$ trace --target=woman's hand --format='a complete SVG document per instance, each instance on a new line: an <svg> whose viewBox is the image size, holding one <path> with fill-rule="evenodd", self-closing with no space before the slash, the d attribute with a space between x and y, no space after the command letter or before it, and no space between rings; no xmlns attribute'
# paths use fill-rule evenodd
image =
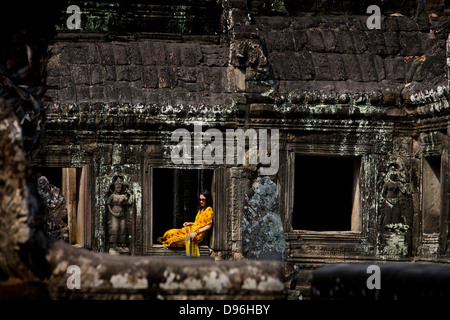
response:
<svg viewBox="0 0 450 320"><path fill-rule="evenodd" d="M193 232L188 235L191 239L193 239L199 234L197 232Z"/></svg>
<svg viewBox="0 0 450 320"><path fill-rule="evenodd" d="M184 222L183 225L184 227L189 226L195 224L192 222Z"/></svg>

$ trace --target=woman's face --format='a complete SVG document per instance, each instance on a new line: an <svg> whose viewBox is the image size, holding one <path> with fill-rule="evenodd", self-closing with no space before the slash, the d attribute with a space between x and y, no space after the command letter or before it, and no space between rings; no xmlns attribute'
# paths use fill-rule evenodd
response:
<svg viewBox="0 0 450 320"><path fill-rule="evenodd" d="M199 198L200 203L201 207L205 207L206 203L206 197L201 194Z"/></svg>

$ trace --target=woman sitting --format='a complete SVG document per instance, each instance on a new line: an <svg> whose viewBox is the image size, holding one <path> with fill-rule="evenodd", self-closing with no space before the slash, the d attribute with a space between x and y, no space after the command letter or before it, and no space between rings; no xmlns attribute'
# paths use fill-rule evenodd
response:
<svg viewBox="0 0 450 320"><path fill-rule="evenodd" d="M212 226L213 215L212 204L212 198L210 192L206 190L199 195L199 209L194 222L184 222L183 228L177 229L171 229L165 232L164 236L156 239L166 247L186 247L186 256L200 256L198 244L203 240L207 232Z"/></svg>

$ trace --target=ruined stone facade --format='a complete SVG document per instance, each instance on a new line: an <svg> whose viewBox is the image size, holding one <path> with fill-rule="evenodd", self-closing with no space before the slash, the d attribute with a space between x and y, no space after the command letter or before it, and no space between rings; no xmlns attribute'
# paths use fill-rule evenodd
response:
<svg viewBox="0 0 450 320"><path fill-rule="evenodd" d="M297 287L308 286L308 275L317 267L330 262L447 261L449 254L449 164L448 143L449 128L448 41L448 17L443 1L399 1L381 8L380 29L368 29L366 9L371 3L331 5L327 1L298 4L294 1L194 1L188 6L148 1L137 7L93 5L81 2L81 30L69 30L63 25L70 14L62 13L57 35L50 47L46 83L52 87L47 93L53 100L48 105L43 143L33 163L37 172L62 173L62 191L66 187L74 204L69 212L72 236L70 242L97 252L109 252L107 196L114 177L121 176L128 187L126 224L128 254L135 256L180 255L182 251L168 249L156 243L160 225L170 226L186 213L179 207L195 198L203 186L212 190L214 201L214 227L201 252L218 260L250 258L243 240L250 234L243 230L250 191L266 164L196 163L193 156L185 162L174 163L171 151L178 142L170 138L176 129L185 129L195 140L195 130L201 125L201 131L252 130L279 130L278 171L268 176L277 187L271 189L279 202L277 210L283 226L285 250L282 255L287 274L299 271Z"/></svg>

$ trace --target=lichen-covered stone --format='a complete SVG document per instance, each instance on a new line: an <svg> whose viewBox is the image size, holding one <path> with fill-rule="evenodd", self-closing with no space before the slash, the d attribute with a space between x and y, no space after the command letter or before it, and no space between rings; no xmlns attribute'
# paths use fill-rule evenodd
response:
<svg viewBox="0 0 450 320"><path fill-rule="evenodd" d="M38 177L38 191L46 207L46 214L44 228L48 235L55 239L61 240L67 242L69 241L68 213L65 199L60 189L49 183L48 179L44 176Z"/></svg>
<svg viewBox="0 0 450 320"><path fill-rule="evenodd" d="M286 246L282 223L279 211L279 197L276 190L276 184L267 176L258 177L245 198L244 207L241 225L242 243L242 252L244 256L250 259L285 260Z"/></svg>

